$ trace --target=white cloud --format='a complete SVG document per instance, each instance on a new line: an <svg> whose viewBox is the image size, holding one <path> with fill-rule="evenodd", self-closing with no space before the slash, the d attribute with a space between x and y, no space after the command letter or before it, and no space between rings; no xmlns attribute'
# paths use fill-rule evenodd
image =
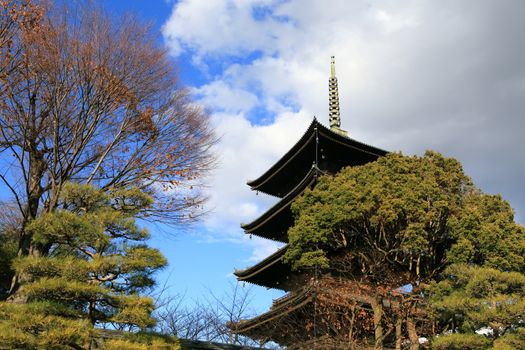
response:
<svg viewBox="0 0 525 350"><path fill-rule="evenodd" d="M383 30L388 34L405 29L411 29L416 28L421 24L415 17L405 16L401 15L401 16L388 12L384 10L378 10L375 15L376 19L380 22L383 27Z"/></svg>
<svg viewBox="0 0 525 350"><path fill-rule="evenodd" d="M270 43L274 42L279 33L275 31L275 23L281 23L277 18L264 16L256 19L257 10L264 13L268 6L272 7L274 1L258 0L254 1L238 0L214 1L204 0L182 0L177 3L171 16L162 29L173 53L178 54L187 49L194 50L199 53L212 52L222 54L230 54L246 50L256 50L263 46L266 50L271 47Z"/></svg>
<svg viewBox="0 0 525 350"><path fill-rule="evenodd" d="M519 218L525 219L525 189L521 183L525 173L525 165L522 160L525 100L525 50L521 38L525 25L520 15L525 11L525 3L517 0L503 3L485 0L423 2L414 0L388 1L320 1L312 0L270 1L228 0L222 1L184 0L175 4L170 18L163 28L164 37L174 54L189 53L202 69L214 68L210 82L196 89L202 101L214 111L213 120L222 138L218 151L221 164L211 185L211 204L215 209L205 224L209 229L231 239L242 236L238 223L250 221L270 206L275 199L251 193L245 184L246 180L256 178L279 158L300 136L315 114L322 121L327 121L327 87L329 55L335 55L339 82L343 125L355 139L387 149L412 153L431 148L461 159L468 173L487 192L501 192L517 209ZM252 243L256 252L264 252L270 243Z"/></svg>
<svg viewBox="0 0 525 350"><path fill-rule="evenodd" d="M223 113L218 113L213 116L213 122L221 139L216 152L219 156L219 165L209 186L211 190L209 205L213 210L213 214L208 217L205 223L209 232L219 232L223 235L236 239L242 232L239 227L241 222L249 223L279 199L263 194L256 195L246 184L248 180L257 178L293 145L304 131L310 121L310 117L300 113L287 113L280 115L274 123L269 125L252 125L241 115L235 115Z"/></svg>
<svg viewBox="0 0 525 350"><path fill-rule="evenodd" d="M194 90L196 96L201 98L201 103L207 107L216 111L220 111L232 113L237 113L243 111L248 111L255 107L258 101L257 96L254 94L246 90L238 89L228 86L225 81L218 80Z"/></svg>

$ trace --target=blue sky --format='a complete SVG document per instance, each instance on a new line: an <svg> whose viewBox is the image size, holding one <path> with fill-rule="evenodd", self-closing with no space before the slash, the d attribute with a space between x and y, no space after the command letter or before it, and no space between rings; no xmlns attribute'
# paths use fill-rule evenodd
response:
<svg viewBox="0 0 525 350"><path fill-rule="evenodd" d="M161 276L175 291L197 299L209 288L219 294L227 289L233 269L249 266L274 251L277 246L269 241L245 236L239 226L240 222L251 222L276 200L250 192L245 182L258 176L284 153L302 134L314 116L327 124L329 57L335 55L340 92L342 125L354 139L392 151L401 151L406 154L421 154L428 148L462 160L466 171L484 192L502 194L514 206L519 222L525 220L525 167L522 151L525 147L525 47L523 43L525 3L520 0L500 2L489 0L398 1L230 0L138 1L106 0L101 3L117 16L126 11L134 11L144 20L151 21L159 32L159 43L167 46L180 68L181 81L192 89L196 100L211 110L211 119L222 139L216 150L219 157L219 166L208 180L210 215L183 234L167 235L153 230L156 238L153 242L169 257L171 267ZM256 307L259 312L268 307L271 299L281 293L256 288Z"/></svg>
<svg viewBox="0 0 525 350"><path fill-rule="evenodd" d="M231 283L236 283L233 274L234 268L245 268L271 252L279 245L268 242L254 242L245 236L240 228L240 221L228 220L228 230L235 231L223 235L220 226L212 223L218 219L214 207L224 204L216 201L207 208L210 212L205 223L198 223L179 232L172 227L150 226L153 238L151 244L160 249L168 257L169 267L159 275L159 287L168 286L170 294L183 296L187 304L191 306L193 302L209 298L209 291L213 292L217 297L229 292ZM214 78L223 74L227 67L236 64L246 64L261 57L261 53L257 51L222 57L211 57L206 60L205 67L192 61L192 50L185 50L172 55L180 70L180 80L182 85L194 88L194 94L197 99L210 98L206 91L201 91L198 87L205 89ZM134 13L142 20L152 25L159 33L159 44L168 45L162 32L176 4L170 1L112 0L101 2L102 6L115 16L120 16L129 12ZM273 299L282 295L282 291L274 291L255 286L250 288L253 298L253 312L265 312ZM245 118L255 125L268 124L275 116L262 105L253 108ZM214 113L231 112L231 107L223 107L218 100L218 105L202 104ZM254 16L263 19L267 12L261 7L254 10ZM240 188L245 187L247 179L231 185ZM219 132L220 137L224 137L224 133ZM251 287L242 283L242 287ZM237 165L242 168L242 162ZM218 153L222 153L219 146Z"/></svg>
<svg viewBox="0 0 525 350"><path fill-rule="evenodd" d="M502 194L515 207L518 221L525 222L525 164L522 153L525 148L525 47L523 43L525 2L518 0L499 1L489 0L396 1L332 0L188 0L178 1L152 0L99 0L115 17L131 10L141 19L151 23L159 34L159 45L166 45L180 69L181 82L192 89L197 102L209 109L211 121L221 139L215 150L219 157L219 166L208 179L209 213L201 222L180 233L168 228L151 227L154 243L169 259L170 265L161 276L161 283L169 285L172 293L186 294L187 299L199 299L209 288L219 295L227 290L234 268L248 267L273 252L278 246L270 241L245 236L239 226L240 222L249 222L265 211L276 200L261 194L257 196L246 187L246 181L257 177L277 160L302 134L314 116L327 125L329 59L335 54L340 93L342 125L354 139L391 151L401 151L406 154L421 154L427 149L433 149L462 161L466 171L484 192ZM256 287L256 310L262 312L279 293Z"/></svg>

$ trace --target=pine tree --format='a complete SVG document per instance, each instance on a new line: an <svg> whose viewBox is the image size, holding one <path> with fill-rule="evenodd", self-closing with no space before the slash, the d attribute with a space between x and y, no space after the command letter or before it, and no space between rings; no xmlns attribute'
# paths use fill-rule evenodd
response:
<svg viewBox="0 0 525 350"><path fill-rule="evenodd" d="M154 308L153 300L140 294L154 285L153 274L166 265L166 260L158 250L148 247L145 243L149 236L147 230L139 227L135 221L134 216L152 204L152 198L135 188L123 189L105 192L88 185L68 183L64 186L58 210L40 216L28 224L27 229L40 244L50 245L50 255L41 257L31 256L20 257L13 262L14 269L21 275L27 276L26 280L21 281L20 293L23 297L20 302L0 303L0 343L20 349L88 349L97 337L97 328L105 326L133 331L151 328L156 323L151 314ZM143 346L130 340L118 339L100 345L107 348L135 349ZM151 349L154 342L170 347L167 341L147 338Z"/></svg>
<svg viewBox="0 0 525 350"><path fill-rule="evenodd" d="M492 268L461 264L455 264L447 268L444 274L445 278L431 286L431 306L441 326L449 331L433 340L433 349L525 349L525 329L523 324L525 312L525 275L518 272L506 272Z"/></svg>
<svg viewBox="0 0 525 350"><path fill-rule="evenodd" d="M511 206L499 196L482 195L478 193L465 198L462 214L451 221L452 231L456 242L447 253L447 261L450 265L429 288L431 309L440 327L449 331L443 335L434 339L433 348L440 349L525 349L525 332L523 315L525 315L525 228L515 222Z"/></svg>
<svg viewBox="0 0 525 350"><path fill-rule="evenodd" d="M4 300L7 298L14 274L14 272L11 266L11 261L17 256L18 246L18 233L17 229L20 224L20 216L19 216L14 203L6 202L0 202L0 266L3 268L0 268L0 300Z"/></svg>

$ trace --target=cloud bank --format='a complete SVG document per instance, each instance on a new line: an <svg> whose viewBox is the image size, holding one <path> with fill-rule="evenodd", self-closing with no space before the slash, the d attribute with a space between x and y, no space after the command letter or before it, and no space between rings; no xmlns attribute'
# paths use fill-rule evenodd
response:
<svg viewBox="0 0 525 350"><path fill-rule="evenodd" d="M329 57L335 55L341 102L342 125L355 139L387 150L421 154L425 149L433 149L462 161L467 172L485 192L501 194L512 203L521 222L525 221L525 165L522 154L525 143L525 47L523 43L525 2L519 0L500 2L489 0L445 0L437 2L409 0L392 1L236 0L213 1L203 0L183 0L175 3L170 17L163 27L163 35L174 56L186 55L205 78L206 83L195 88L195 94L212 112L213 121L223 139L216 150L220 155L220 166L210 184L211 206L214 210L205 223L210 239L224 239L254 246L254 260L275 249L275 245L265 240L249 240L241 234L239 223L251 221L272 204L276 199L251 193L245 184L247 180L256 178L299 139L314 115L327 124Z"/></svg>

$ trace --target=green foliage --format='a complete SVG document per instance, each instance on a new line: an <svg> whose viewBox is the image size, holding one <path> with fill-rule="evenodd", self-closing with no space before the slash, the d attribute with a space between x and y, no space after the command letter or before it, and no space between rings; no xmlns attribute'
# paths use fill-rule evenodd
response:
<svg viewBox="0 0 525 350"><path fill-rule="evenodd" d="M467 263L491 267L505 271L518 271L525 272L525 228L514 222L513 211L509 204L498 195L487 195L476 192L465 197L463 206L460 215L451 218L450 223L452 228L451 233L456 242L447 253L448 263Z"/></svg>
<svg viewBox="0 0 525 350"><path fill-rule="evenodd" d="M16 258L18 249L18 242L17 238L16 233L11 230L0 230L0 266L3 268L0 268L0 300L4 300L7 296L14 273L14 270L11 265L12 260Z"/></svg>
<svg viewBox="0 0 525 350"><path fill-rule="evenodd" d="M28 256L14 259L12 265L18 274L25 277L20 291L27 303L18 305L7 303L0 304L0 343L19 344L21 348L78 348L89 344L94 326L110 323L133 328L144 329L156 325L151 314L154 308L152 299L138 295L154 285L153 274L167 263L160 251L148 247L144 242L149 236L147 231L138 227L133 216L151 204L151 198L136 189L114 191L106 193L91 186L72 184L65 184L59 208L55 212L44 214L28 224L27 229L40 243L51 245L50 255L46 257ZM118 340L122 348L134 349L135 342L130 342L130 347L122 346L128 340ZM156 344L165 344L155 340Z"/></svg>
<svg viewBox="0 0 525 350"><path fill-rule="evenodd" d="M521 328L509 333L504 335L493 342L493 346L490 350L519 350L525 347L525 328Z"/></svg>
<svg viewBox="0 0 525 350"><path fill-rule="evenodd" d="M333 176L322 176L314 189L308 190L291 204L296 223L288 231L289 245L284 259L295 270L318 268L342 275L364 278L368 283L375 282L383 286L398 286L402 283L431 282L428 294L418 296L430 297L429 316L437 320L437 330L450 330L433 339L432 347L438 349L525 349L525 338L523 329L525 309L525 228L514 222L514 213L508 202L497 195L488 195L475 188L458 161L433 152L428 152L422 157L409 157L398 154L391 154L361 166L346 168ZM481 328L491 329L494 333L489 337L474 333Z"/></svg>
<svg viewBox="0 0 525 350"><path fill-rule="evenodd" d="M295 224L288 232L290 245L284 259L295 269L313 266L328 267L327 253L347 249L352 264L363 273L380 277L383 269L393 269L409 272L418 276L429 276L442 263L444 249L449 244L450 230L448 219L459 214L466 193L472 192L471 180L464 175L460 162L428 151L424 157L407 157L400 154L390 154L373 162L360 166L345 168L334 176L322 176L314 190L308 190L292 204L292 208L295 218Z"/></svg>
<svg viewBox="0 0 525 350"><path fill-rule="evenodd" d="M494 349L525 349L525 339L522 328L525 309L525 228L514 222L513 211L509 204L500 197L475 193L465 197L462 213L451 220L451 233L455 241L447 253L447 263L452 264L441 275L439 283L435 282L431 285L430 291L431 295L430 304L437 319L444 328L451 329L459 333L453 336L459 339L470 339L474 337L473 331L483 328L493 330L489 344ZM439 338L448 339L450 335Z"/></svg>
<svg viewBox="0 0 525 350"><path fill-rule="evenodd" d="M451 335L435 338L439 345L448 343L455 344L467 343L476 339L474 331L482 328L491 329L493 333L492 338L498 341L493 343L495 348L501 349L495 345L515 346L520 349L525 348L525 339L523 331L523 315L525 315L525 275L518 272L506 272L487 267L473 266L458 264L449 266L444 272L444 279L431 285L429 289L430 293L430 304L439 321L449 329L461 332L450 339ZM453 349L453 347L437 347L440 348ZM473 345L469 348L479 348Z"/></svg>
<svg viewBox="0 0 525 350"><path fill-rule="evenodd" d="M125 334L124 339L109 340L104 343L103 350L180 350L181 348L177 339L173 337L146 332L140 332L136 333L131 333Z"/></svg>
<svg viewBox="0 0 525 350"><path fill-rule="evenodd" d="M478 350L487 349L490 347L491 343L489 339L482 335L474 334L452 334L444 336L436 337L432 343L432 348L438 350Z"/></svg>
<svg viewBox="0 0 525 350"><path fill-rule="evenodd" d="M13 277L15 272L11 265L11 261L17 256L19 246L18 245L20 234L20 228L21 220L17 205L14 203L0 201L0 285L0 300L4 300L7 298Z"/></svg>
<svg viewBox="0 0 525 350"><path fill-rule="evenodd" d="M78 318L61 305L50 303L34 303L21 305L4 302L0 304L0 340L2 345L14 349L78 349L78 346L88 343L92 328L87 320ZM70 317L63 317L66 315Z"/></svg>
<svg viewBox="0 0 525 350"><path fill-rule="evenodd" d="M50 242L58 244L66 245L87 254L83 249L87 247L99 251L106 251L111 247L110 240L115 239L138 241L146 240L150 236L145 229L140 229L135 223L134 216L139 212L148 208L153 201L150 197L135 188L127 190L122 189L107 193L96 191L101 193L90 193L89 188L93 192L93 187L86 185L69 184L64 185L62 192L61 210L41 215L26 226L26 231L33 236L34 241L43 244Z"/></svg>
<svg viewBox="0 0 525 350"><path fill-rule="evenodd" d="M120 310L110 320L111 322L125 324L132 324L142 329L155 326L155 321L151 315L154 309L153 299L146 297L140 297L136 295L130 295L126 296L121 296L115 299L115 303Z"/></svg>

